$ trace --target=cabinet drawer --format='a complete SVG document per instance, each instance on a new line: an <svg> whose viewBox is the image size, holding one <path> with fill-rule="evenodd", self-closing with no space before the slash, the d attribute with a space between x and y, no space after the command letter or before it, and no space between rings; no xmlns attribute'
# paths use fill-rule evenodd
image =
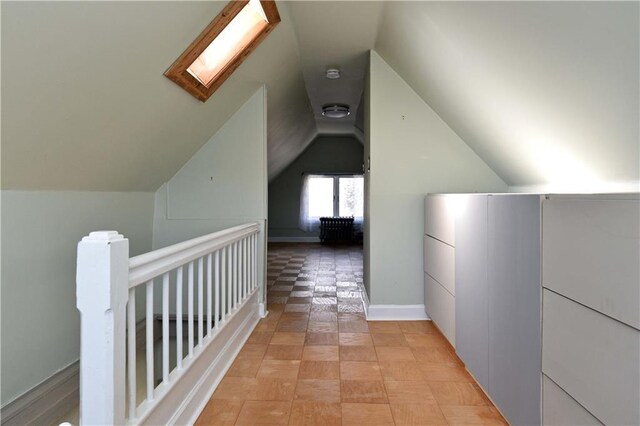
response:
<svg viewBox="0 0 640 426"><path fill-rule="evenodd" d="M425 274L425 305L427 313L434 322L453 346L455 347L455 298L441 285L427 274Z"/></svg>
<svg viewBox="0 0 640 426"><path fill-rule="evenodd" d="M443 286L453 295L455 295L455 249L449 245L444 243L429 236L424 236L424 271L436 280Z"/></svg>
<svg viewBox="0 0 640 426"><path fill-rule="evenodd" d="M554 426L573 426L577 425L586 426L598 426L602 424L563 390L559 387L551 380L547 376L543 375L543 425Z"/></svg>
<svg viewBox="0 0 640 426"><path fill-rule="evenodd" d="M567 198L551 198L543 201L543 286L636 328L640 328L640 200L626 199Z"/></svg>
<svg viewBox="0 0 640 426"><path fill-rule="evenodd" d="M640 409L638 405L640 398L640 332L637 330L545 289L543 295L543 337L542 366L543 372L603 423L608 424L640 424Z"/></svg>
<svg viewBox="0 0 640 426"><path fill-rule="evenodd" d="M453 195L427 195L425 198L425 234L430 235L453 246L455 245L455 219L452 211L451 204Z"/></svg>

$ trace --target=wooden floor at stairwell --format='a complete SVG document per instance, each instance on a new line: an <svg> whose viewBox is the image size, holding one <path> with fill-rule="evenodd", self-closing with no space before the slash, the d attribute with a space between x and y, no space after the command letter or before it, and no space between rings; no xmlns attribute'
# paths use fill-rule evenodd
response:
<svg viewBox="0 0 640 426"><path fill-rule="evenodd" d="M330 247L317 244L271 244L268 253L268 316L260 321L197 421L197 425L257 425L261 424L304 425L489 425L506 423L466 370L445 339L430 321L366 321L360 297L360 286L363 277L362 248L346 246Z"/></svg>

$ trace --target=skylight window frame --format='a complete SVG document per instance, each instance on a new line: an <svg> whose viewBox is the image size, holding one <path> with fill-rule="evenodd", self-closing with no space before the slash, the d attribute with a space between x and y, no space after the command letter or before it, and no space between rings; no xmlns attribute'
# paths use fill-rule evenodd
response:
<svg viewBox="0 0 640 426"><path fill-rule="evenodd" d="M249 0L232 0L224 8L166 71L164 75L202 102L206 101L243 62L250 54L266 37L281 20L274 0L259 0L268 22L265 28L243 49L232 59L212 81L207 87L189 73L188 69L191 65L232 21L244 7L248 5Z"/></svg>

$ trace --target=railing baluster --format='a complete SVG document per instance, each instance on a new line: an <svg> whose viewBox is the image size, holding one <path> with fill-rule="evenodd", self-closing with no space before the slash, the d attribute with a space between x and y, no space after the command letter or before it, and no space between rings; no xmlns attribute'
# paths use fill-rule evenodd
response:
<svg viewBox="0 0 640 426"><path fill-rule="evenodd" d="M250 265L251 259L251 237L247 237L245 241L246 246L245 247L246 254L245 261L246 281L245 285L247 290L246 289L246 294L250 294L248 293L251 292L251 263Z"/></svg>
<svg viewBox="0 0 640 426"><path fill-rule="evenodd" d="M221 266L222 264L221 271L221 288L220 307L222 319L223 323L226 319L226 315L227 297L226 295L227 279L226 254L226 247L221 248Z"/></svg>
<svg viewBox="0 0 640 426"><path fill-rule="evenodd" d="M238 302L239 296L238 298L239 282L239 271L238 246L239 242L235 242L233 246L234 258L234 296L234 309L237 308Z"/></svg>
<svg viewBox="0 0 640 426"><path fill-rule="evenodd" d="M212 296L212 255L210 252L207 256L207 336L211 337L212 321L212 301L213 303Z"/></svg>
<svg viewBox="0 0 640 426"><path fill-rule="evenodd" d="M250 293L251 289L251 284L250 286L251 280L251 237L249 236L246 240L246 260L247 258L246 265L246 277L247 275L246 282L247 294Z"/></svg>
<svg viewBox="0 0 640 426"><path fill-rule="evenodd" d="M163 376L163 382L167 383L169 376L169 273L165 273L163 276L162 286L162 348Z"/></svg>
<svg viewBox="0 0 640 426"><path fill-rule="evenodd" d="M237 286L238 290L237 299L237 306L239 306L241 302L242 298L242 286L243 282L242 265L242 240L239 240L237 244L238 256L238 261L237 265L238 271L238 281Z"/></svg>
<svg viewBox="0 0 640 426"><path fill-rule="evenodd" d="M127 372L128 394L129 420L135 419L137 406L136 389L136 311L135 288L131 288L129 291L129 297L127 307L127 327L128 331L127 338Z"/></svg>
<svg viewBox="0 0 640 426"><path fill-rule="evenodd" d="M258 258L258 249L257 234L254 234L253 237L253 288L255 289L257 286L258 282L257 278Z"/></svg>
<svg viewBox="0 0 640 426"><path fill-rule="evenodd" d="M214 301L215 307L214 311L215 317L215 328L217 329L219 328L220 316L219 317L220 311L220 267L220 250L215 252L215 290Z"/></svg>
<svg viewBox="0 0 640 426"><path fill-rule="evenodd" d="M243 270L243 301L248 293L248 289L247 285L248 281L248 239L244 237L243 242L243 264L242 262Z"/></svg>
<svg viewBox="0 0 640 426"><path fill-rule="evenodd" d="M204 266L203 257L198 258L198 346L202 346L203 334L204 330L203 319L203 286L204 270Z"/></svg>
<svg viewBox="0 0 640 426"><path fill-rule="evenodd" d="M244 288L243 290L244 282L244 241L240 240L238 243L238 249L239 253L238 257L239 279L238 285L239 289L238 294L238 305L242 302L244 295Z"/></svg>
<svg viewBox="0 0 640 426"><path fill-rule="evenodd" d="M154 352L153 329L153 280L146 282L146 363L147 401L153 401L154 391Z"/></svg>
<svg viewBox="0 0 640 426"><path fill-rule="evenodd" d="M193 300L194 296L193 292L194 278L194 265L193 261L188 264L188 284L187 282L188 290L188 351L189 357L193 357L194 335L194 331L193 322L194 312Z"/></svg>
<svg viewBox="0 0 640 426"><path fill-rule="evenodd" d="M254 287L254 264L253 264L255 256L254 249L254 235L251 235L250 238L250 291L253 291Z"/></svg>
<svg viewBox="0 0 640 426"><path fill-rule="evenodd" d="M183 309L182 303L183 291L183 267L181 266L177 268L176 275L176 369L183 369Z"/></svg>
<svg viewBox="0 0 640 426"><path fill-rule="evenodd" d="M233 253L232 246L228 246L228 273L227 288L228 292L227 297L227 310L230 315L232 310L233 282Z"/></svg>

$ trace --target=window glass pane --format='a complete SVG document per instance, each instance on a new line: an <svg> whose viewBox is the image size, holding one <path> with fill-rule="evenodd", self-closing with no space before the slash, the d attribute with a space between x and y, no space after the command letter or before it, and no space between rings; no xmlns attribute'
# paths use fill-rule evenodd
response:
<svg viewBox="0 0 640 426"><path fill-rule="evenodd" d="M240 54L269 24L259 0L250 0L248 4L241 10L203 52L190 66L187 71L204 85L209 86L212 82L236 56Z"/></svg>
<svg viewBox="0 0 640 426"><path fill-rule="evenodd" d="M339 216L346 216L363 217L363 205L364 183L363 177L341 177L339 180Z"/></svg>
<svg viewBox="0 0 640 426"><path fill-rule="evenodd" d="M325 217L323 216L333 217L333 177L314 177L309 179L309 216L312 217Z"/></svg>

